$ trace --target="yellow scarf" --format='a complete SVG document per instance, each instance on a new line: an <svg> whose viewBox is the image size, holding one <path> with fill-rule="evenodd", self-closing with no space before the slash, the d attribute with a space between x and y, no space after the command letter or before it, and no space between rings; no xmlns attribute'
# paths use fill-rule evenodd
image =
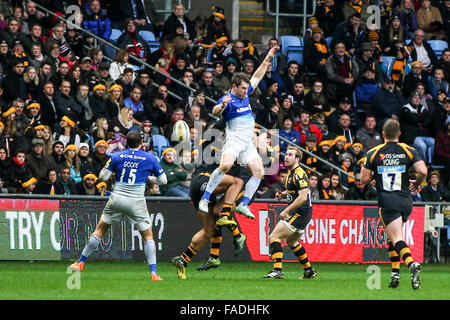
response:
<svg viewBox="0 0 450 320"><path fill-rule="evenodd" d="M350 7L351 7L356 11L358 12L356 13L361 13L363 1L359 1L355 6L352 2L351 0L349 3Z"/></svg>

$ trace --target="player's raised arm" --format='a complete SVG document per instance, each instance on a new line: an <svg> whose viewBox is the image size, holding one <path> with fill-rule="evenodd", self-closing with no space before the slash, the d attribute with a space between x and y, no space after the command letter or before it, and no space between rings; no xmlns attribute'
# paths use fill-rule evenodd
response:
<svg viewBox="0 0 450 320"><path fill-rule="evenodd" d="M263 61L253 75L250 81L251 84L253 88L256 88L265 75L267 71L267 66L272 58L276 56L276 53L279 48L280 47L276 46L272 48L271 48Z"/></svg>
<svg viewBox="0 0 450 320"><path fill-rule="evenodd" d="M222 103L220 103L213 108L212 113L215 116L220 116L224 110L231 100L231 97L228 95L223 98Z"/></svg>

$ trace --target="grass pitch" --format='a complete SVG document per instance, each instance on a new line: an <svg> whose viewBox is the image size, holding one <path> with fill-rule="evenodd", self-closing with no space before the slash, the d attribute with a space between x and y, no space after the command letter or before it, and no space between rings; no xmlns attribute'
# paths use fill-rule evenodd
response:
<svg viewBox="0 0 450 320"><path fill-rule="evenodd" d="M378 264L380 272L380 288L369 289L367 282L376 287L376 281L371 281L374 273L368 272L369 264L313 263L318 275L315 279L300 280L303 271L298 263L283 263L285 278L278 280L261 278L271 269L272 264L268 262L223 262L220 268L200 272L196 270L200 262L191 262L187 270L187 280L178 280L174 266L169 262L158 262L158 272L165 281L153 282L149 279L148 266L143 262L87 262L84 270L76 278L76 273L68 273L69 261L50 262L0 261L0 300L10 299L27 300L54 299L75 300L79 299L138 300L144 299L155 300L381 300L450 300L450 265L440 264L423 265L421 289L415 291L411 288L410 275L406 267L402 265L400 286L396 289L390 289L386 287L390 279L390 264Z"/></svg>

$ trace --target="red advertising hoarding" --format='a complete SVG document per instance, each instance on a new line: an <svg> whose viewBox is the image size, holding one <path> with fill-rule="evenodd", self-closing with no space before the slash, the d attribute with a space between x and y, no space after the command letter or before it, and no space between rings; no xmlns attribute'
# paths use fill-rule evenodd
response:
<svg viewBox="0 0 450 320"><path fill-rule="evenodd" d="M301 241L307 251L311 261L320 262L359 262L364 263L389 262L386 234L378 212L378 208L373 206L347 205L315 204L313 208L313 218L306 229ZM265 261L270 260L269 251L269 236L279 219L279 214L285 208L287 204L273 203L252 203L251 208L257 219L250 220L240 215L236 216L243 233L247 235L247 245L252 261ZM413 260L423 262L424 236L424 223L425 211L424 207L414 207L411 216L404 225L403 231L405 242L411 247ZM286 261L297 259L286 247L284 257Z"/></svg>

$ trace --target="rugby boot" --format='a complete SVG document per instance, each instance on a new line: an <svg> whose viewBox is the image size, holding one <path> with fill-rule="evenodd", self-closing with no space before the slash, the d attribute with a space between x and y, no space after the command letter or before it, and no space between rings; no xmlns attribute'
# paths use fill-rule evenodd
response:
<svg viewBox="0 0 450 320"><path fill-rule="evenodd" d="M77 271L82 271L84 268L84 262L78 262L78 261L74 263L70 266L72 270Z"/></svg>
<svg viewBox="0 0 450 320"><path fill-rule="evenodd" d="M391 280L389 284L388 285L389 288L397 288L399 286L400 278L400 274L398 273L393 272L392 274L391 272Z"/></svg>
<svg viewBox="0 0 450 320"><path fill-rule="evenodd" d="M209 211L209 205L210 201L207 199L201 199L199 203L199 209L200 211L208 213Z"/></svg>
<svg viewBox="0 0 450 320"><path fill-rule="evenodd" d="M220 267L221 263L220 259L219 258L215 259L210 257L209 256L207 260L204 264L197 268L198 271L204 271L208 270L212 268L216 268Z"/></svg>
<svg viewBox="0 0 450 320"><path fill-rule="evenodd" d="M233 240L234 248L234 256L240 256L244 248L247 237L243 234L241 234L239 238L235 240Z"/></svg>
<svg viewBox="0 0 450 320"><path fill-rule="evenodd" d="M262 278L268 278L279 279L283 279L283 274L282 270L273 270L271 271L266 275Z"/></svg>
<svg viewBox="0 0 450 320"><path fill-rule="evenodd" d="M415 290L420 288L421 283L420 279L419 274L420 273L422 268L420 264L416 262L413 262L410 267L411 274L411 278L412 288Z"/></svg>
<svg viewBox="0 0 450 320"><path fill-rule="evenodd" d="M241 204L239 204L239 205L235 210L236 212L245 216L248 218L253 219L255 219L255 217L250 210L248 206L245 206Z"/></svg>
<svg viewBox="0 0 450 320"><path fill-rule="evenodd" d="M228 217L229 216L223 215L225 216L222 216L217 220L215 225L219 228L219 227L231 225L237 225L237 223L233 220Z"/></svg>
<svg viewBox="0 0 450 320"><path fill-rule="evenodd" d="M159 275L155 273L151 273L151 281L161 281L163 280Z"/></svg>
<svg viewBox="0 0 450 320"><path fill-rule="evenodd" d="M315 278L317 276L317 272L313 269L315 268L311 268L307 270L304 270L304 273L302 279L308 279Z"/></svg>
<svg viewBox="0 0 450 320"><path fill-rule="evenodd" d="M186 279L186 268L182 259L181 256L176 256L178 257L174 257L172 260L173 265L176 267L179 280L180 279Z"/></svg>

